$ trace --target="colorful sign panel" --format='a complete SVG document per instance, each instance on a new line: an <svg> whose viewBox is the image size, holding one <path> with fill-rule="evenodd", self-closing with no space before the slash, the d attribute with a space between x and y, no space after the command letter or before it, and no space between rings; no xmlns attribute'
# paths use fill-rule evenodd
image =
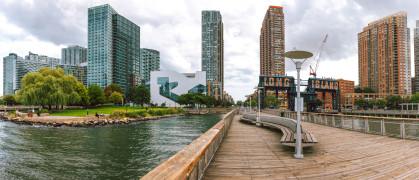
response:
<svg viewBox="0 0 419 180"><path fill-rule="evenodd" d="M259 76L259 87L272 88L282 88L295 87L294 81L294 77L286 76Z"/></svg>
<svg viewBox="0 0 419 180"><path fill-rule="evenodd" d="M310 78L308 81L308 87L312 89L330 90L339 90L339 81L335 80L327 79L318 79Z"/></svg>

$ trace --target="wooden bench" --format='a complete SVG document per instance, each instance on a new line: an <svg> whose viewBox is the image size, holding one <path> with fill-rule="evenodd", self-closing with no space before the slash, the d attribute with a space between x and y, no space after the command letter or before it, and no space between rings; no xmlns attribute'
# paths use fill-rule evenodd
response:
<svg viewBox="0 0 419 180"><path fill-rule="evenodd" d="M281 144L294 147L296 146L296 134L295 136L296 128L296 121L292 119L275 116L261 116L261 120L259 123L264 126L268 126L274 128L275 128L281 131L283 135L280 141ZM301 135L302 143L302 147L312 146L316 144L318 142L313 133L311 133L302 129L302 137ZM241 121L249 122L250 123L255 124L257 123L255 114L244 114L242 118L241 116Z"/></svg>

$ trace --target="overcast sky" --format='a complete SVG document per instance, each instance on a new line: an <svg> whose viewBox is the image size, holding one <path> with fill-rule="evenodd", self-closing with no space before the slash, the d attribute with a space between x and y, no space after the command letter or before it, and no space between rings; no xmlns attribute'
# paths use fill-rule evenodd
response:
<svg viewBox="0 0 419 180"><path fill-rule="evenodd" d="M0 0L0 56L4 57L13 52L23 57L30 51L36 53L61 58L61 48L71 45L79 45L87 47L87 8L103 4L109 4L120 14L141 27L141 47L154 49L160 51L161 59L161 70L172 70L183 73L201 71L201 10L219 10L222 15L224 25L225 89L236 100L243 100L245 95L250 94L258 83L259 67L259 37L262 20L269 5L283 6L285 14L285 43L286 51L296 49L309 51L316 54L326 34L330 35L324 48L317 74L321 76L352 80L358 83L357 34L370 22L400 11L405 11L408 15L408 27L412 28L411 33L416 25L415 21L419 18L419 0L392 1L388 0L282 0L142 0L39 0ZM303 66L302 73L302 80L309 78L309 65L315 66L313 59L309 59ZM296 76L295 66L286 58L286 75ZM1 82L4 74L0 72ZM4 83L0 83L1 90ZM2 64L0 70L2 72Z"/></svg>

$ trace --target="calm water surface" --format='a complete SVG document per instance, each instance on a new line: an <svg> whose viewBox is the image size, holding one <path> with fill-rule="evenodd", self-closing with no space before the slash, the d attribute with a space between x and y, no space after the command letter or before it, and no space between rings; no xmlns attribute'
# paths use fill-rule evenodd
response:
<svg viewBox="0 0 419 180"><path fill-rule="evenodd" d="M138 179L175 154L220 121L222 115L201 115L199 116L190 116L176 117L130 124L88 128L33 126L20 125L0 120L0 179Z"/></svg>

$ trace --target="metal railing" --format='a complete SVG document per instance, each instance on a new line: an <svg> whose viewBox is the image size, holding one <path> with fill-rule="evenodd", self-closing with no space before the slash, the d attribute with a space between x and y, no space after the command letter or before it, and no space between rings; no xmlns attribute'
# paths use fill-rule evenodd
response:
<svg viewBox="0 0 419 180"><path fill-rule="evenodd" d="M238 109L231 111L224 116L222 120L193 142L176 154L141 178L145 180L150 179L190 179L192 180L201 179L206 169L209 165L211 161L223 139L228 130L235 115L238 114Z"/></svg>
<svg viewBox="0 0 419 180"><path fill-rule="evenodd" d="M305 121L328 126L350 130L367 133L380 135L387 136L410 139L419 140L419 119L409 118L378 117L368 116L345 115L339 114L312 113L311 113L304 112L306 113L302 113L302 121ZM284 112L272 110L264 110L265 114L266 113L283 116L289 118L296 119L296 113L294 112L286 111Z"/></svg>

